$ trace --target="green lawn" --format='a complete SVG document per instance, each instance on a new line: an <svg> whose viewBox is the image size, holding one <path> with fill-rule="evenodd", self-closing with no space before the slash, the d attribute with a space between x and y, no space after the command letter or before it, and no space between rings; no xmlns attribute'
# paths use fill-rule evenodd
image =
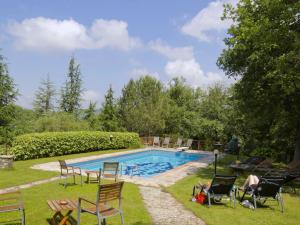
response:
<svg viewBox="0 0 300 225"><path fill-rule="evenodd" d="M205 221L209 225L230 225L235 224L256 225L261 224L265 225L282 224L294 225L299 224L300 218L299 208L300 202L300 195L284 193L283 195L285 206L285 212L281 213L276 201L267 201L266 206L261 206L255 211L245 208L238 204L236 209L233 208L228 201L223 201L225 204L213 205L210 209L205 205L201 205L191 201L192 188L194 184L198 183L199 181L203 182L210 182L214 172L212 165L208 168L200 170L198 174L186 177L165 190L170 192L176 199L184 204L186 208L192 211L196 215ZM228 165L229 161L234 161L233 157L226 157L219 164L218 173L230 174L225 165ZM240 185L244 182L246 176L242 176L237 180L237 184Z"/></svg>
<svg viewBox="0 0 300 225"><path fill-rule="evenodd" d="M26 214L26 224L33 225L39 225L50 224L46 221L54 214L47 205L46 200L53 199L59 199L68 198L77 200L79 196L85 197L91 200L96 201L97 184L84 184L81 188L81 185L69 185L66 189L57 181L22 190L22 193L25 204ZM137 186L130 183L125 183L123 191L123 211L125 224L136 225L148 225L152 224L151 219L145 208ZM97 224L96 217L88 214L82 214L81 224L86 225L92 225ZM18 214L14 213L1 213L0 219L0 223L9 219L18 217ZM107 225L115 225L120 224L120 216L115 217L107 220ZM77 219L77 213L75 210L72 215Z"/></svg>
<svg viewBox="0 0 300 225"><path fill-rule="evenodd" d="M132 149L123 149L121 150L105 150L93 152L76 154L61 156L45 158L30 160L22 161L18 161L14 162L14 168L8 170L4 169L0 170L0 189L8 187L22 184L43 179L49 178L58 175L58 172L44 171L32 169L30 167L36 164L47 163L47 162L56 161L59 159L70 159L94 155L98 155L116 152L123 151L128 151Z"/></svg>

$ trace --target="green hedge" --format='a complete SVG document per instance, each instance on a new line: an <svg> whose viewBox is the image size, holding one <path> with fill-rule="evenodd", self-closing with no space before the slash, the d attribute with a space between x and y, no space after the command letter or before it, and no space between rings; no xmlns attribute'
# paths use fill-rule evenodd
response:
<svg viewBox="0 0 300 225"><path fill-rule="evenodd" d="M134 133L122 132L109 132L87 131L82 131L80 132L55 132L35 133L22 135L17 137L13 144L12 149L12 154L14 154L17 160L24 159L30 159L46 157L93 151L99 150L114 149L122 149L127 148L133 146L140 146L140 140L138 134Z"/></svg>

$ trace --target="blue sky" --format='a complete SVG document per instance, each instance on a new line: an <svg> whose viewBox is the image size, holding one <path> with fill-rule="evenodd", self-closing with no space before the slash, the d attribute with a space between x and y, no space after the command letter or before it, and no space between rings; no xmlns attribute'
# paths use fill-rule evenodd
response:
<svg viewBox="0 0 300 225"><path fill-rule="evenodd" d="M142 0L117 0L104 1L96 0L82 1L60 0L43 1L39 0L31 0L23 1L9 0L1 2L0 17L0 44L1 52L6 58L11 75L14 79L20 93L18 104L30 108L34 98L34 94L41 80L48 74L55 85L58 91L65 81L69 58L74 55L81 67L84 83L83 105L85 106L89 100L97 101L100 106L106 91L111 83L118 97L123 86L132 78L137 78L142 75L150 74L166 84L174 76L183 76L190 85L195 86L206 87L216 82L227 84L231 83L216 66L216 61L224 46L222 40L226 34L226 29L230 26L230 21L221 21L222 5L233 0L217 0L213 1L199 0L154 0L150 1Z"/></svg>

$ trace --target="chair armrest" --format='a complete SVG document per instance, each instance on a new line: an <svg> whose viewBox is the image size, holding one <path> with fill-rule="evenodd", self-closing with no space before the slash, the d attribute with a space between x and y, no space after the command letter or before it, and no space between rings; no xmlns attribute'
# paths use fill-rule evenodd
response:
<svg viewBox="0 0 300 225"><path fill-rule="evenodd" d="M75 174L76 171L74 170L79 170L79 173L82 174L81 169L80 167L68 166L68 167L72 169ZM78 173L78 172L77 171L77 173Z"/></svg>
<svg viewBox="0 0 300 225"><path fill-rule="evenodd" d="M79 197L79 202L80 204L82 200L83 201L89 203L93 205L96 205L96 203L89 200L85 198L81 197Z"/></svg>

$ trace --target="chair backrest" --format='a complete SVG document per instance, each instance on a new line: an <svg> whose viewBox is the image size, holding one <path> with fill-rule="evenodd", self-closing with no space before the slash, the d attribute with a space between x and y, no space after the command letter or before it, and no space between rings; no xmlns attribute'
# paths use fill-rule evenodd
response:
<svg viewBox="0 0 300 225"><path fill-rule="evenodd" d="M97 199L97 203L105 203L111 201L117 200L121 200L121 194L124 182L122 181L123 182L119 182L107 184L99 185L98 190Z"/></svg>
<svg viewBox="0 0 300 225"><path fill-rule="evenodd" d="M165 137L163 143L164 145L168 145L170 141L170 137Z"/></svg>
<svg viewBox="0 0 300 225"><path fill-rule="evenodd" d="M192 145L193 139L188 139L186 145L187 147L191 147Z"/></svg>
<svg viewBox="0 0 300 225"><path fill-rule="evenodd" d="M60 168L63 169L67 169L67 165L65 161L66 160L58 160L60 165Z"/></svg>
<svg viewBox="0 0 300 225"><path fill-rule="evenodd" d="M178 138L176 144L177 146L181 146L182 144L182 138Z"/></svg>
<svg viewBox="0 0 300 225"><path fill-rule="evenodd" d="M284 183L285 178L280 176L262 176L259 180L259 182L255 189L254 188L254 193L256 196L265 197L271 197L275 198L281 187Z"/></svg>
<svg viewBox="0 0 300 225"><path fill-rule="evenodd" d="M153 139L153 144L159 144L159 137L157 136L156 135Z"/></svg>
<svg viewBox="0 0 300 225"><path fill-rule="evenodd" d="M104 162L103 164L102 175L107 176L107 175L110 176L117 176L119 168L119 162Z"/></svg>
<svg viewBox="0 0 300 225"><path fill-rule="evenodd" d="M224 194L229 195L232 189L234 184L237 177L237 176L219 175L215 175L215 176L212 181L211 185L208 191L211 193L215 194L226 195Z"/></svg>

